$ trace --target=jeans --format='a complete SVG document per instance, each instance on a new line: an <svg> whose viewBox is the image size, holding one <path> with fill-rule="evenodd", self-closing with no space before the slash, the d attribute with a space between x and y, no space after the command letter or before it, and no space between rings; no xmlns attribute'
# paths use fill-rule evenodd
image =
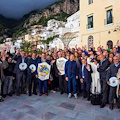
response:
<svg viewBox="0 0 120 120"><path fill-rule="evenodd" d="M75 95L76 93L76 76L75 75L71 75L71 76L68 81L68 92L71 93L71 83L73 86L73 90Z"/></svg>
<svg viewBox="0 0 120 120"><path fill-rule="evenodd" d="M44 93L48 93L47 86L47 84L48 80L41 81L39 78L39 93L43 93L43 85L44 87Z"/></svg>
<svg viewBox="0 0 120 120"><path fill-rule="evenodd" d="M5 76L5 78L3 90L3 94L8 94L12 92L12 88L13 78L12 76Z"/></svg>
<svg viewBox="0 0 120 120"><path fill-rule="evenodd" d="M19 94L20 92L20 83L22 83L21 88L22 86L22 92L25 92L26 84L26 75L23 73L19 73L21 74L17 74L16 77L17 82L16 83L16 93Z"/></svg>

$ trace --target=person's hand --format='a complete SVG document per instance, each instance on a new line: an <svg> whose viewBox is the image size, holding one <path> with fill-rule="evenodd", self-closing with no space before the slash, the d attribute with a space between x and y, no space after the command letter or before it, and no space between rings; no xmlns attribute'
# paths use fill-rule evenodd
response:
<svg viewBox="0 0 120 120"><path fill-rule="evenodd" d="M58 74L59 75L61 75L60 71Z"/></svg>
<svg viewBox="0 0 120 120"><path fill-rule="evenodd" d="M36 78L38 78L38 75L36 75Z"/></svg>
<svg viewBox="0 0 120 120"><path fill-rule="evenodd" d="M118 39L117 42L116 46L120 46L120 43Z"/></svg>
<svg viewBox="0 0 120 120"><path fill-rule="evenodd" d="M56 60L52 60L51 63L53 64L55 61Z"/></svg>
<svg viewBox="0 0 120 120"><path fill-rule="evenodd" d="M106 49L108 49L108 45L106 45Z"/></svg>
<svg viewBox="0 0 120 120"><path fill-rule="evenodd" d="M83 79L81 77L80 82L83 83Z"/></svg>
<svg viewBox="0 0 120 120"><path fill-rule="evenodd" d="M93 48L93 43L90 44L91 48Z"/></svg>
<svg viewBox="0 0 120 120"><path fill-rule="evenodd" d="M108 81L107 80L107 84L110 85L110 82Z"/></svg>
<svg viewBox="0 0 120 120"><path fill-rule="evenodd" d="M90 71L90 65L88 63L86 67L88 71L89 69Z"/></svg>
<svg viewBox="0 0 120 120"><path fill-rule="evenodd" d="M3 61L7 60L6 59L5 55L3 55L1 60Z"/></svg>
<svg viewBox="0 0 120 120"><path fill-rule="evenodd" d="M75 46L76 50L77 48L77 43Z"/></svg>
<svg viewBox="0 0 120 120"><path fill-rule="evenodd" d="M78 79L78 76L76 76L76 79Z"/></svg>
<svg viewBox="0 0 120 120"><path fill-rule="evenodd" d="M67 80L65 81L68 81L68 77L64 78Z"/></svg>
<svg viewBox="0 0 120 120"><path fill-rule="evenodd" d="M109 66L108 68L104 71L108 71L109 70Z"/></svg>

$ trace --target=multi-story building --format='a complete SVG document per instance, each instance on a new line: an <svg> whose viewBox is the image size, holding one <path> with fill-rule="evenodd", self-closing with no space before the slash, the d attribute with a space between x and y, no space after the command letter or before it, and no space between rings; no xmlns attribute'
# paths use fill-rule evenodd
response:
<svg viewBox="0 0 120 120"><path fill-rule="evenodd" d="M120 0L80 0L80 36L80 46L85 45L89 48L91 43L93 43L94 46L97 47L100 45L104 46L104 48L107 44L109 48L112 48L116 43L118 39L120 39L120 4Z"/></svg>

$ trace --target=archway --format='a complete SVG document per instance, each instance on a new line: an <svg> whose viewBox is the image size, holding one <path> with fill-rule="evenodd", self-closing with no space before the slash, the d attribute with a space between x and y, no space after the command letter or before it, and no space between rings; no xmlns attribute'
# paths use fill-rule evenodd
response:
<svg viewBox="0 0 120 120"><path fill-rule="evenodd" d="M109 49L112 49L113 47L113 43L110 39L107 43Z"/></svg>

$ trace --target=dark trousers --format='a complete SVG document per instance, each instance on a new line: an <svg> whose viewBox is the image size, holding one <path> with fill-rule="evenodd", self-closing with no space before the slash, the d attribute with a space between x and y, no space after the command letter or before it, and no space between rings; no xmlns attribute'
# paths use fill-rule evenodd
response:
<svg viewBox="0 0 120 120"><path fill-rule="evenodd" d="M85 82L81 83L81 88L84 94L84 97L87 97L89 100L90 96L90 89L91 83L88 83L84 81Z"/></svg>
<svg viewBox="0 0 120 120"><path fill-rule="evenodd" d="M103 98L102 99L102 103L107 103L108 99L108 86L106 80L104 83L101 79L101 87Z"/></svg>
<svg viewBox="0 0 120 120"><path fill-rule="evenodd" d="M76 76L75 75L71 75L71 76L68 81L68 92L71 93L71 83L73 86L73 90L75 95L76 93Z"/></svg>
<svg viewBox="0 0 120 120"><path fill-rule="evenodd" d="M65 76L63 75L59 75L59 88L61 92L66 92L67 94L67 81L65 80Z"/></svg>
<svg viewBox="0 0 120 120"><path fill-rule="evenodd" d="M109 103L110 105L114 104L114 99L116 95L116 87L110 87L109 96Z"/></svg>
<svg viewBox="0 0 120 120"><path fill-rule="evenodd" d="M79 77L77 80L76 78L76 83L77 93L79 94L81 91L81 85Z"/></svg>
<svg viewBox="0 0 120 120"><path fill-rule="evenodd" d="M28 87L29 91L29 94L31 94L32 87L33 85L33 93L36 93L37 82L37 78L36 78L35 74L31 74L29 77L29 78L28 82L29 80L28 84L29 83Z"/></svg>
<svg viewBox="0 0 120 120"><path fill-rule="evenodd" d="M44 88L44 93L48 93L47 84L48 80L41 81L39 78L39 93L43 93L43 86Z"/></svg>
<svg viewBox="0 0 120 120"><path fill-rule="evenodd" d="M23 73L18 73L20 74L16 74L16 81L17 79L16 84L17 84L16 87L16 93L19 94L20 92L20 83L22 83L21 88L22 86L22 92L25 92L26 84L26 75Z"/></svg>
<svg viewBox="0 0 120 120"><path fill-rule="evenodd" d="M55 90L57 88L59 88L59 78L55 76L53 76L53 82Z"/></svg>

